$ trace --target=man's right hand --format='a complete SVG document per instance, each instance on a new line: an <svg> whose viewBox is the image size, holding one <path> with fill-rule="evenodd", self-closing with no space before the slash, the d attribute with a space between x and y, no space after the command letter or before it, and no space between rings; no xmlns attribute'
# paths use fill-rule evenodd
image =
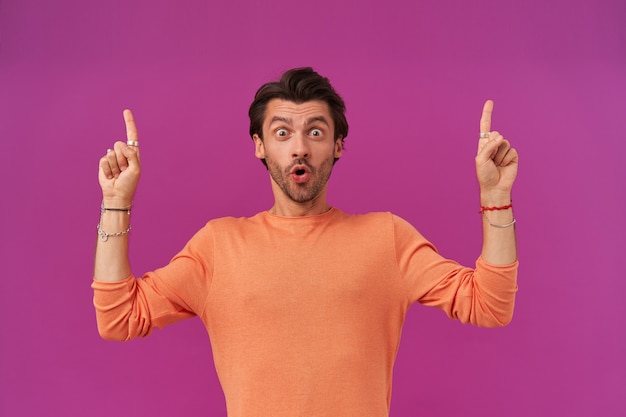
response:
<svg viewBox="0 0 626 417"><path fill-rule="evenodd" d="M141 171L137 129L131 111L127 109L123 112L126 128L127 143L121 141L115 142L113 149L108 149L106 155L100 159L98 176L103 196L103 204L107 207L131 207L133 199L139 179ZM138 146L129 146L128 143L136 144Z"/></svg>

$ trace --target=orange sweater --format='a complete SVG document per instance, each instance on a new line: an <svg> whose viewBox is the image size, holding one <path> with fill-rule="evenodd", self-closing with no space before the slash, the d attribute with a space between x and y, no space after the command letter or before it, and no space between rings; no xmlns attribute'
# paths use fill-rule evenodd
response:
<svg viewBox="0 0 626 417"><path fill-rule="evenodd" d="M226 398L228 415L232 417L329 416L387 417L389 411L393 366L407 309L414 302L440 307L449 317L481 326L505 326L511 319L516 289L517 264L495 267L478 258L475 271L442 258L428 241L405 221L389 213L350 215L333 208L323 215L289 218L260 213L250 218L224 218L211 221L194 236L170 264L139 279L130 278L118 283L93 282L99 330L105 338L124 340L148 335L152 330L195 315L202 319L210 336L216 369Z"/></svg>

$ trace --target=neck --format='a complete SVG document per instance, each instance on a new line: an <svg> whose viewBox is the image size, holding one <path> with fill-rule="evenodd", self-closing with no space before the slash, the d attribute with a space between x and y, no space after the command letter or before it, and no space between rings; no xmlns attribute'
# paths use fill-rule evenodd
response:
<svg viewBox="0 0 626 417"><path fill-rule="evenodd" d="M297 202L290 199L279 189L274 189L274 205L267 211L271 214L286 217L295 217L310 216L322 214L330 210L331 208L326 199L326 188L325 186L321 193L311 200L304 202Z"/></svg>
<svg viewBox="0 0 626 417"><path fill-rule="evenodd" d="M277 202L267 211L271 214L286 217L297 217L310 216L322 214L330 210L332 208L325 200L323 204L313 204L312 202L302 203L293 202L287 203L279 203Z"/></svg>

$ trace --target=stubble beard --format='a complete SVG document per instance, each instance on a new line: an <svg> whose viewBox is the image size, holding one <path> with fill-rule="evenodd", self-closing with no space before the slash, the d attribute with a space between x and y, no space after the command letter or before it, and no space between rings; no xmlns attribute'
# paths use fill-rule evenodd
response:
<svg viewBox="0 0 626 417"><path fill-rule="evenodd" d="M304 203L309 202L315 199L320 195L327 183L331 175L334 162L334 158L332 155L327 159L317 168L308 164L306 160L302 159L295 160L289 167L283 168L272 160L266 157L265 160L268 166L270 176L288 198L297 203ZM307 166L310 170L310 177L309 181L300 184L293 181L291 177L291 172L293 165L302 164Z"/></svg>

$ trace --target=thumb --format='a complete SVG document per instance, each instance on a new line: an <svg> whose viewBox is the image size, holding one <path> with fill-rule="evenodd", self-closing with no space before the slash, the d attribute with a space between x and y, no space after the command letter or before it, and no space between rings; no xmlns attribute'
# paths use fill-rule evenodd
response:
<svg viewBox="0 0 626 417"><path fill-rule="evenodd" d="M140 159L139 150L138 146L130 146L126 144L122 144L120 148L125 158L127 159L129 168L134 169L140 169Z"/></svg>
<svg viewBox="0 0 626 417"><path fill-rule="evenodd" d="M481 164L486 162L489 160L494 158L501 144L503 143L504 139L500 134L496 132L492 132L492 137L480 144L476 157L477 164Z"/></svg>

